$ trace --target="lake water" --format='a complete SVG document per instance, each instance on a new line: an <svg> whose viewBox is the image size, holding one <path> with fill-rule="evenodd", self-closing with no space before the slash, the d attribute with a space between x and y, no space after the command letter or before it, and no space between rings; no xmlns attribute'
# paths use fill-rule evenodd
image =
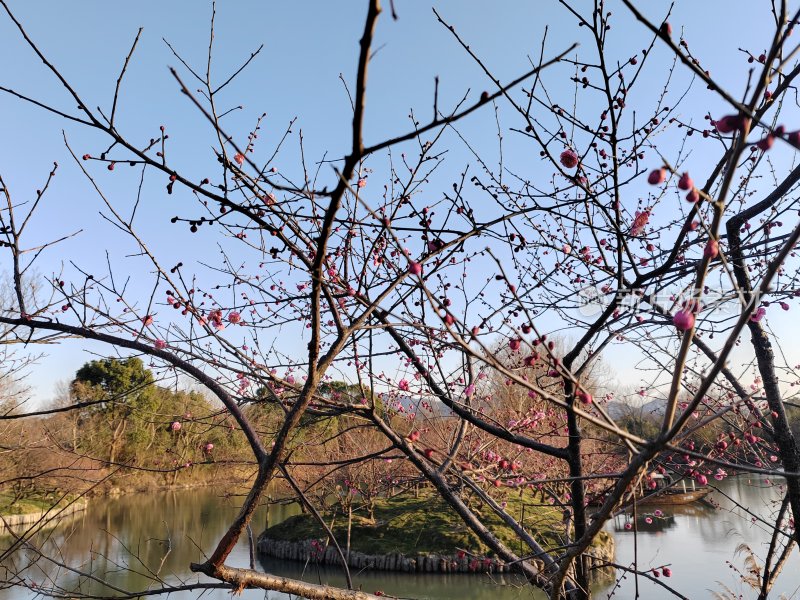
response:
<svg viewBox="0 0 800 600"><path fill-rule="evenodd" d="M159 586L152 581L156 577L169 584L188 584L209 580L189 572L188 563L203 561L203 551L210 551L235 513L242 497L224 495L209 488L95 499L86 510L35 540L47 556L62 564L62 567L25 549L1 565L0 579L7 587L12 569L34 584L60 588L66 595L97 594L103 589L100 583L77 575L67 567L91 571L94 576L122 590L139 591ZM664 581L692 600L712 597L726 588L747 599L755 595L738 577L727 561L742 569L744 556L735 554L736 547L746 543L759 557L764 555L770 532L718 492L711 497L720 507L716 509L699 504L681 507L646 507L649 514L660 508L664 515L647 524L640 514L638 533L626 529L624 515L606 525L617 541L617 563L631 565L636 555L641 568L669 565L673 576ZM464 575L420 575L381 573L354 573L355 584L368 592L380 591L405 598L500 600L521 598L540 599L545 596L508 576ZM756 478L736 477L721 483L720 490L759 515L768 516L777 508L779 495L775 488ZM256 568L317 583L344 584L340 571L305 564L256 557ZM800 596L800 562L792 555L774 590L774 598ZM637 581L629 574L614 584L596 588L595 598L634 598ZM268 520L272 524L298 512L296 505L259 508L253 524L256 537ZM638 583L640 597L646 600L675 597L640 576ZM36 589L0 588L0 600L32 600L38 596ZM249 567L249 546L242 539L228 561L233 566ZM241 597L252 600L257 598L286 599L287 595L248 589ZM211 590L201 596L208 600L230 599L229 591ZM198 598L199 590L170 594L173 600ZM0 538L0 547L8 546L8 538Z"/></svg>

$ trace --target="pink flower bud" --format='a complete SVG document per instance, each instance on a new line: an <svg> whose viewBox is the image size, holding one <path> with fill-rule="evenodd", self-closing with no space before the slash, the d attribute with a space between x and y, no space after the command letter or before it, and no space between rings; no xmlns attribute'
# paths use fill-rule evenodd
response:
<svg viewBox="0 0 800 600"><path fill-rule="evenodd" d="M747 127L749 127L750 119L737 114L738 115L728 115L724 116L715 123L718 132L723 134L730 133L736 130L742 131Z"/></svg>
<svg viewBox="0 0 800 600"><path fill-rule="evenodd" d="M521 340L517 338L516 338L509 340L509 348L513 351L518 351L521 345Z"/></svg>
<svg viewBox="0 0 800 600"><path fill-rule="evenodd" d="M181 430L182 426L182 424L178 421L173 421L170 426L170 430L176 432Z"/></svg>
<svg viewBox="0 0 800 600"><path fill-rule="evenodd" d="M241 165L243 164L245 159L244 155L240 153L236 153L234 157L234 161L238 164Z"/></svg>
<svg viewBox="0 0 800 600"><path fill-rule="evenodd" d="M658 185L664 182L667 176L667 171L663 168L659 168L661 169L656 169L650 172L648 176L648 183L652 185Z"/></svg>
<svg viewBox="0 0 800 600"><path fill-rule="evenodd" d="M698 190L696 188L692 188L688 193L685 198L686 200L687 201L691 203L695 203L699 201L700 197Z"/></svg>
<svg viewBox="0 0 800 600"><path fill-rule="evenodd" d="M719 242L715 239L710 239L707 243L704 250L704 257L712 259L717 257L719 253Z"/></svg>
<svg viewBox="0 0 800 600"><path fill-rule="evenodd" d="M775 137L772 133L770 133L759 141L757 144L758 149L765 151L770 150L774 143Z"/></svg>
<svg viewBox="0 0 800 600"><path fill-rule="evenodd" d="M688 331L694 326L695 320L695 316L693 312L687 308L683 308L674 315L673 322L676 328L680 331Z"/></svg>
<svg viewBox="0 0 800 600"><path fill-rule="evenodd" d="M678 188L682 190L691 190L694 186L693 180L688 173L684 172L681 176L678 182Z"/></svg>
<svg viewBox="0 0 800 600"><path fill-rule="evenodd" d="M716 121L715 125L718 132L724 134L729 133L733 131L738 128L738 124L739 119L738 115L726 115Z"/></svg>
<svg viewBox="0 0 800 600"><path fill-rule="evenodd" d="M422 265L414 261L410 261L408 271L410 274L420 276L422 273Z"/></svg>

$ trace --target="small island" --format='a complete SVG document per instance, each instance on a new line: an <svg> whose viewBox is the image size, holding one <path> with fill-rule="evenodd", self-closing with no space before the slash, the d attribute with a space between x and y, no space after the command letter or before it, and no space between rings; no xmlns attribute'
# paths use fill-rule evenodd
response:
<svg viewBox="0 0 800 600"><path fill-rule="evenodd" d="M332 509L321 515L338 541L350 567L361 570L395 571L411 573L509 573L515 569L493 554L436 493L424 492L417 495L405 493L389 498L375 499L371 508L354 511L350 520L347 511ZM313 514L300 514L266 529L259 537L257 547L260 554L276 558L332 565L342 564L339 553ZM564 526L562 509L534 501L531 497L508 494L504 501L505 509L522 523L546 549L563 546ZM588 552L594 577L604 577L614 570L605 566L614 560L614 539L608 532L601 532ZM483 521L511 549L526 554L518 537L494 514L484 510ZM348 522L350 532L348 549Z"/></svg>
<svg viewBox="0 0 800 600"><path fill-rule="evenodd" d="M39 523L43 527L53 527L64 518L85 511L87 504L87 499L73 495L63 495L59 497L54 495L30 495L23 497L7 492L0 492L0 536L6 535L15 528L29 526Z"/></svg>

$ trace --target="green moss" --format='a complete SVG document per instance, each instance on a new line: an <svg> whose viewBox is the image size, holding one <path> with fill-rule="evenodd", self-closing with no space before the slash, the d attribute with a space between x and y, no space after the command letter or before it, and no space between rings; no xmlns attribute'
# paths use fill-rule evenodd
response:
<svg viewBox="0 0 800 600"><path fill-rule="evenodd" d="M460 518L437 494L425 493L416 498L409 496L401 496L375 501L374 520L367 519L363 511L354 511L351 534L351 550L371 554L386 554L395 552L410 556L418 554L455 554L459 548L480 555L492 555L489 551L467 527ZM562 514L560 509L536 503L529 497L508 493L506 510L519 520L525 504L525 527L546 549L562 545L563 541L559 534L563 533ZM298 515L266 530L262 535L269 539L295 541L325 537L325 532L311 515ZM519 537L489 509L485 508L478 515L484 524L514 551L523 551ZM346 542L347 514L330 512L323 516L341 545Z"/></svg>

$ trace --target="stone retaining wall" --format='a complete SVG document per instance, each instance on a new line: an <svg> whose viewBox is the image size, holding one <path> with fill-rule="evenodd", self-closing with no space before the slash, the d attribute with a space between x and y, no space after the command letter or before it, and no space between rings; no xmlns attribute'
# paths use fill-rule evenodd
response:
<svg viewBox="0 0 800 600"><path fill-rule="evenodd" d="M73 515L79 512L85 511L88 503L84 500L75 502L62 508L56 508L49 511L42 511L20 514L8 515L4 515L0 521L0 535L6 533L6 529L15 529L34 524L44 518L57 520L64 517Z"/></svg>
<svg viewBox="0 0 800 600"><path fill-rule="evenodd" d="M470 556L427 554L408 556L398 553L381 554L375 555L351 551L349 555L348 566L358 570L374 570L413 573L507 573L512 571L511 567L499 559L493 558ZM318 540L289 541L266 538L262 535L258 540L257 547L259 553L279 559L301 561L336 566L341 564L340 556L333 545L326 546ZM614 554L613 538L606 547L590 549L590 567L597 562L601 564L613 560ZM602 576L600 568L591 572Z"/></svg>

